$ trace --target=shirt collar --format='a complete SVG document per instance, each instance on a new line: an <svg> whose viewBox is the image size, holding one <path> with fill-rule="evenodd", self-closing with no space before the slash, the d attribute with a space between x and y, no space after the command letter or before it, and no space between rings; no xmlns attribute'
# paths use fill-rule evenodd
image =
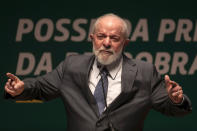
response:
<svg viewBox="0 0 197 131"><path fill-rule="evenodd" d="M121 68L122 68L123 58L121 57L118 64L114 67L112 68L107 66L107 69L109 72L110 77L114 80L116 77ZM96 58L93 65L93 71L95 72L95 76L98 77L100 72L99 68L97 67L97 63Z"/></svg>
<svg viewBox="0 0 197 131"><path fill-rule="evenodd" d="M123 59L121 56L119 63L113 68L108 67L110 68L107 67L107 68L112 79L114 80L116 77L121 68L122 68Z"/></svg>

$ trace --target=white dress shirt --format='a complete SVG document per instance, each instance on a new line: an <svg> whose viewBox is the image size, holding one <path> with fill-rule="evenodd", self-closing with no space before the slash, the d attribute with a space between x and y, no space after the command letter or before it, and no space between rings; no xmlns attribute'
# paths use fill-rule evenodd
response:
<svg viewBox="0 0 197 131"><path fill-rule="evenodd" d="M123 58L121 58L119 64L118 62L117 66L112 69L111 70L108 66L107 68L109 72L110 75L108 75L108 90L106 99L107 101L107 105L109 106L121 92L121 80L122 68ZM89 87L92 93L93 95L95 90L95 89L101 77L99 74L100 72L99 68L97 66L97 61L95 60L93 64L92 69L90 72L89 81Z"/></svg>

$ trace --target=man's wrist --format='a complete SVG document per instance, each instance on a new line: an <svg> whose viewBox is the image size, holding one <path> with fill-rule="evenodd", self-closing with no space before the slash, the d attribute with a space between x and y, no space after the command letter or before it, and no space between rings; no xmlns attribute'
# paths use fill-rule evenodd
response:
<svg viewBox="0 0 197 131"><path fill-rule="evenodd" d="M179 103L174 102L171 98L171 102L175 105L179 106L183 104L185 99L183 95L181 102Z"/></svg>

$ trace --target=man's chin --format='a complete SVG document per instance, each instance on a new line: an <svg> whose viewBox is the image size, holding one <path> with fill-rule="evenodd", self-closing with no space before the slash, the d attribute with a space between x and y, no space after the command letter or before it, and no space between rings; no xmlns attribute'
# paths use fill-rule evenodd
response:
<svg viewBox="0 0 197 131"><path fill-rule="evenodd" d="M106 66L111 65L117 61L120 57L121 56L121 52L117 53L111 53L113 54L107 53L99 53L99 51L98 51L93 48L93 51L96 57L97 61L101 64Z"/></svg>
<svg viewBox="0 0 197 131"><path fill-rule="evenodd" d="M111 62L100 60L98 58L98 62L102 65L105 65L106 66L111 64Z"/></svg>
<svg viewBox="0 0 197 131"><path fill-rule="evenodd" d="M104 65L108 65L112 64L115 60L116 59L112 57L104 58L98 57L97 59L100 64Z"/></svg>

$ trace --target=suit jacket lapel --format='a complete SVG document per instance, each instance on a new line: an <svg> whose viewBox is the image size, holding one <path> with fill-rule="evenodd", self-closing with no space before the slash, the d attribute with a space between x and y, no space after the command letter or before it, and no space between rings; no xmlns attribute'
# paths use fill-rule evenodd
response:
<svg viewBox="0 0 197 131"><path fill-rule="evenodd" d="M112 102L108 108L109 111L113 111L114 110L123 104L133 96L131 92L132 92L132 89L133 85L136 75L137 69L136 65L133 61L129 59L125 56L123 56L123 63L122 72L122 76L121 80L122 90L119 96Z"/></svg>
<svg viewBox="0 0 197 131"><path fill-rule="evenodd" d="M85 64L87 65L83 66L87 68L83 69L82 68L83 72L81 76L82 82L83 82L82 91L84 95L84 96L86 99L88 103L93 110L97 116L98 118L99 116L99 111L97 105L97 103L90 89L88 84L89 82L89 75L92 68L93 62L94 64L95 56L91 56L89 61L86 63Z"/></svg>

